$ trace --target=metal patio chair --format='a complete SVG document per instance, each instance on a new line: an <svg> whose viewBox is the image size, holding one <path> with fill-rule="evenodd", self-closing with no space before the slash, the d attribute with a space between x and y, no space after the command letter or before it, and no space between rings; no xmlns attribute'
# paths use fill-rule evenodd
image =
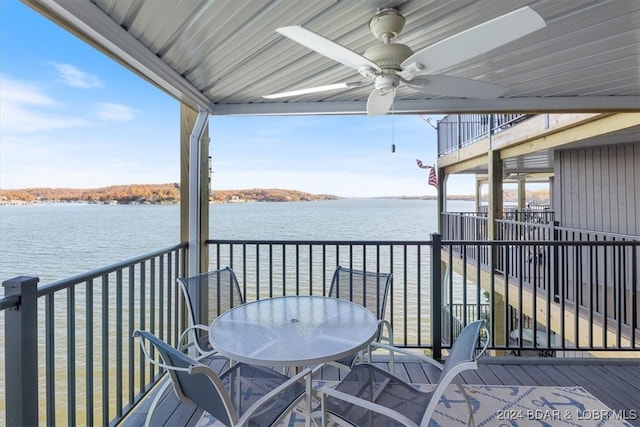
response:
<svg viewBox="0 0 640 427"><path fill-rule="evenodd" d="M421 356L420 359L437 366L441 371L439 380L429 392L421 391L387 371L366 363L356 365L349 373L335 388L327 387L320 389L321 401L321 411L313 414L314 419L321 416L323 425L329 422L347 426L398 426L427 427L438 403L446 388L460 372L477 368L477 359L486 349L489 342L488 331L483 326L483 319L468 324L463 330L452 347L448 357L443 365L433 359ZM472 406L464 388L456 383L465 399L469 413L468 425L474 425ZM476 351L482 329L485 330L486 343L480 352Z"/></svg>
<svg viewBox="0 0 640 427"><path fill-rule="evenodd" d="M376 317L379 321L378 332L375 342L386 342L393 346L393 330L391 324L385 318L386 303L393 278L392 273L383 273L359 270L338 266L334 272L328 296L336 298L347 299L368 308ZM363 354L357 353L349 357L336 362L341 369L345 367L351 368Z"/></svg>
<svg viewBox="0 0 640 427"><path fill-rule="evenodd" d="M216 317L236 306L245 303L234 271L229 266L225 268L189 277L176 279L185 299L188 315L189 326L181 335L179 343L183 345L184 339L188 337L187 346L195 346L199 355L208 355L215 354L215 350L211 347L208 337L209 326Z"/></svg>
<svg viewBox="0 0 640 427"><path fill-rule="evenodd" d="M133 337L139 337L143 353L149 362L167 370L176 395L182 401L191 401L227 426L271 426L281 421L311 391L311 369L306 369L290 378L269 368L236 363L230 366L219 375L214 370L164 342L148 331L136 330ZM151 347L161 356L159 361L152 357ZM310 407L307 401L306 409Z"/></svg>
<svg viewBox="0 0 640 427"><path fill-rule="evenodd" d="M211 347L208 337L210 323L220 314L244 302L237 278L233 270L228 267L189 277L176 279L185 301L188 319L188 326L181 334L178 341L178 349L183 350L189 350L191 356L198 360L206 358L216 354L216 350ZM149 425L154 411L165 391L171 385L170 381L166 380L158 391L149 409L145 425Z"/></svg>

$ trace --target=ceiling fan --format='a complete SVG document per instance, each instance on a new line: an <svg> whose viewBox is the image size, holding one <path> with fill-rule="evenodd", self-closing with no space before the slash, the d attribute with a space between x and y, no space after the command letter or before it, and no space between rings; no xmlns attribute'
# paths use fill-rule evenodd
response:
<svg viewBox="0 0 640 427"><path fill-rule="evenodd" d="M433 73L487 52L547 26L542 17L529 7L524 7L473 27L437 42L415 53L407 45L391 42L401 33L406 19L394 8L382 8L369 20L369 27L374 36L383 43L369 48L361 55L333 41L300 26L278 27L277 32L292 40L337 62L357 70L366 79L362 81L338 83L271 94L263 97L273 99L341 89L348 89L374 85L367 102L367 115L374 116L386 114L392 106L397 88L405 86L418 91L441 96L487 99L497 98L509 91L507 87L481 81Z"/></svg>

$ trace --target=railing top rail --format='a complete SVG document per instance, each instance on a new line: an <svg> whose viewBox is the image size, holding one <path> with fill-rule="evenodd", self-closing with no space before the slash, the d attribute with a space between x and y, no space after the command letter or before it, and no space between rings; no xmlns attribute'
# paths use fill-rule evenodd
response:
<svg viewBox="0 0 640 427"><path fill-rule="evenodd" d="M556 226L555 229L561 231L576 233L606 237L613 238L627 239L636 240L640 240L640 236L627 234L614 233L612 232L596 231L580 229L573 228L560 226Z"/></svg>
<svg viewBox="0 0 640 427"><path fill-rule="evenodd" d="M181 249L186 248L188 244L183 242L178 244L115 263L96 269L85 272L46 284L38 287L38 298L67 288L86 281L106 275L125 268L157 257Z"/></svg>
<svg viewBox="0 0 640 427"><path fill-rule="evenodd" d="M475 246L479 245L486 246L528 246L532 245L569 246L640 246L640 241L585 241L560 241L538 240L529 240L525 241L519 240L441 240L442 247L451 245L460 246ZM207 239L206 244L247 244L270 245L381 245L386 246L399 245L410 245L414 246L423 245L432 245L433 241L428 240L404 241L336 241L314 240L259 240L241 239L237 240L231 239Z"/></svg>
<svg viewBox="0 0 640 427"><path fill-rule="evenodd" d="M20 301L20 297L16 295L13 295L9 296L5 296L1 298L0 299L0 311L12 308L18 305Z"/></svg>
<svg viewBox="0 0 640 427"><path fill-rule="evenodd" d="M500 218L494 220L498 223L511 224L517 224L529 226L534 226L549 227L554 223L550 221L545 223L527 221L523 221L515 219L510 219ZM583 232L589 232L584 230L583 230ZM554 228L558 228L557 226Z"/></svg>
<svg viewBox="0 0 640 427"><path fill-rule="evenodd" d="M614 241L610 240L606 241L605 240L562 241L540 240L460 240L442 240L442 245L445 246L505 246L530 246L534 245L545 246L626 246L640 246L640 240L618 240Z"/></svg>
<svg viewBox="0 0 640 427"><path fill-rule="evenodd" d="M483 211L446 211L448 212L443 212L440 214L445 215L460 215L479 216L483 216L483 217L487 215L487 212Z"/></svg>
<svg viewBox="0 0 640 427"><path fill-rule="evenodd" d="M242 244L277 245L343 245L400 245L432 245L432 240L345 240L299 240L293 239L275 240L263 239L259 240L249 239L207 239L205 244Z"/></svg>

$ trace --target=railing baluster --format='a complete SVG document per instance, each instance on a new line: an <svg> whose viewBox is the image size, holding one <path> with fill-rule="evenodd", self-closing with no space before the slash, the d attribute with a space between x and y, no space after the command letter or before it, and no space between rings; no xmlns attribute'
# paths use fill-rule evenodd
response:
<svg viewBox="0 0 640 427"><path fill-rule="evenodd" d="M313 275L313 245L309 244L308 247L309 258L308 262L309 276L309 286L308 291L309 295L313 295L314 294L313 289L313 279L312 281Z"/></svg>
<svg viewBox="0 0 640 427"><path fill-rule="evenodd" d="M56 366L55 361L55 356L56 352L55 347L55 295L53 293L45 296L45 312L46 322L45 326L46 376L46 401L47 425L53 426L56 425L56 390L57 390L55 378L56 378L55 371Z"/></svg>
<svg viewBox="0 0 640 427"><path fill-rule="evenodd" d="M109 325L109 316L110 312L109 307L109 275L105 273L102 277L102 302L101 300L102 305L101 309L102 313L102 332L101 337L102 355L101 359L102 381L102 397L101 401L102 411L102 425L107 426L110 420L109 407L109 375L110 371L109 366L109 334L110 330Z"/></svg>
<svg viewBox="0 0 640 427"><path fill-rule="evenodd" d="M403 284L404 282L403 290L404 294L403 309L405 316L403 316L403 325L405 333L403 343L406 346L408 343L408 337L406 332L408 329L408 316L406 315L408 312L408 299L407 297L409 289L408 290L407 261L407 245L402 245L403 255Z"/></svg>
<svg viewBox="0 0 640 427"><path fill-rule="evenodd" d="M134 282L135 284L134 266L130 265L128 268L128 313L129 313L128 320L128 356L129 354L128 367L135 367L135 353L133 337L133 332L135 329L135 289ZM129 403L133 403L135 400L135 369L129 369L128 378Z"/></svg>
<svg viewBox="0 0 640 427"><path fill-rule="evenodd" d="M146 316L147 311L146 296L146 262L142 261L139 265L139 273L140 277L139 282L139 328L143 330L147 328ZM146 363L143 358L139 358L140 384L139 393L143 393L146 382L146 378L145 367ZM153 378L153 367L150 363L148 370L149 370L149 378Z"/></svg>
<svg viewBox="0 0 640 427"><path fill-rule="evenodd" d="M122 341L123 329L122 325L123 321L123 292L122 294L123 280L122 269L118 269L116 273L116 306L115 308L116 314L116 383L115 387L116 397L116 417L121 418L123 415L123 407L122 403L123 399L123 356L123 343Z"/></svg>
<svg viewBox="0 0 640 427"><path fill-rule="evenodd" d="M421 336L420 332L422 329L422 325L421 321L422 315L422 299L419 297L422 295L421 276L422 257L421 250L421 246L417 244L416 249L417 266L416 277L416 292L418 296L417 299L417 320L416 331L418 331L417 336L417 344L419 348L422 344Z"/></svg>
<svg viewBox="0 0 640 427"><path fill-rule="evenodd" d="M68 426L76 426L76 369L75 365L76 357L76 351L75 336L76 332L75 323L75 287L69 287L67 294L67 355L68 365L67 372L68 403L67 407L68 417Z"/></svg>

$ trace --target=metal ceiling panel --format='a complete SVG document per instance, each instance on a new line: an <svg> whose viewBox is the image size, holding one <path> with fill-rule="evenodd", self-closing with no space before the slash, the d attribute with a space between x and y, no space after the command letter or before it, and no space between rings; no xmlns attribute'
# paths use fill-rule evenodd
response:
<svg viewBox="0 0 640 427"><path fill-rule="evenodd" d="M338 82L363 80L358 72L335 62L276 33L276 27L299 24L359 53L380 42L369 31L368 22L379 7L395 7L407 18L404 30L395 41L405 44L415 51L528 4L546 20L547 27L501 47L438 72L507 86L509 90L503 97L493 100L438 97L405 88L399 90L393 108L396 113L441 113L475 111L640 111L640 3L636 0L512 0L508 1L474 0L373 0L351 1L321 0L311 2L283 0L22 0L27 4L70 30L192 108L207 110L213 114L316 114L363 113L371 87L313 94L278 100L265 100L262 96L271 93Z"/></svg>

